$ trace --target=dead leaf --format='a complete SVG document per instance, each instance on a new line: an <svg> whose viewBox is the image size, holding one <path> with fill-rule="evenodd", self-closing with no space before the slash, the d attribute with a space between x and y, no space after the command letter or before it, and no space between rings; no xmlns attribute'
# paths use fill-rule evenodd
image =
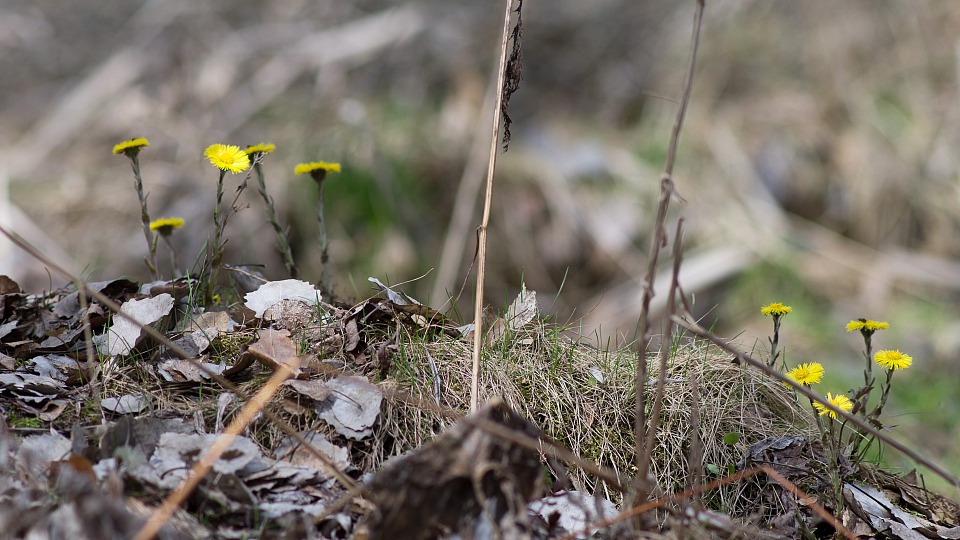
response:
<svg viewBox="0 0 960 540"><path fill-rule="evenodd" d="M128 354L137 345L141 338L141 328L126 318L118 315L114 315L113 322L108 332L101 336L97 345L101 353L113 356L120 356ZM151 325L163 319L171 310L173 306L173 297L165 293L155 297L138 300L134 299L126 302L121 306L121 311L131 316L142 325Z"/></svg>
<svg viewBox="0 0 960 540"><path fill-rule="evenodd" d="M330 396L331 392L324 381L318 379L302 380L292 379L284 382L283 385L292 388L299 395L305 396L316 402L322 402Z"/></svg>
<svg viewBox="0 0 960 540"><path fill-rule="evenodd" d="M302 446L300 442L288 436L283 441L276 449L274 454L276 459L289 461L289 464L327 471L327 466L311 452ZM327 440L323 434L313 431L301 432L305 440L329 458L336 467L343 471L348 471L353 468L349 458L349 453L347 449L333 444Z"/></svg>
<svg viewBox="0 0 960 540"><path fill-rule="evenodd" d="M320 417L333 426L336 431L349 439L359 440L372 434L372 427L379 416L382 399L382 393L379 387L368 382L365 376L344 376L328 381L327 386L332 393L328 399L322 403L318 403L317 408Z"/></svg>
<svg viewBox="0 0 960 540"><path fill-rule="evenodd" d="M105 398L101 400L101 407L111 412L118 414L128 414L141 412L148 407L149 401L142 395L127 394L117 397Z"/></svg>
<svg viewBox="0 0 960 540"><path fill-rule="evenodd" d="M316 290L311 284L295 279L270 282L262 285L255 291L245 295L245 306L254 311L257 318L262 318L265 311L282 300L296 300L311 305L316 305L321 299L320 291Z"/></svg>
<svg viewBox="0 0 960 540"><path fill-rule="evenodd" d="M260 362L271 369L276 370L281 364L291 370L296 376L300 376L300 360L297 347L290 338L290 331L284 330L261 329L258 333L258 339L248 346L247 352Z"/></svg>
<svg viewBox="0 0 960 540"><path fill-rule="evenodd" d="M492 324L487 336L487 343L493 343L502 339L508 330L514 332L519 330L536 319L539 314L536 299L536 291L531 291L526 289L525 284L522 283L522 288L517 297L507 310L503 318L496 321Z"/></svg>
<svg viewBox="0 0 960 540"><path fill-rule="evenodd" d="M22 291L19 285L12 279L6 275L0 275L0 295L10 294L21 293Z"/></svg>

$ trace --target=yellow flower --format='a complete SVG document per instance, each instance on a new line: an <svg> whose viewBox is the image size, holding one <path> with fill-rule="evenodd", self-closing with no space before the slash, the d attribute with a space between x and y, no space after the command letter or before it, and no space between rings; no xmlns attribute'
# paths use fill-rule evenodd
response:
<svg viewBox="0 0 960 540"><path fill-rule="evenodd" d="M881 366L892 371L906 369L912 365L912 357L897 350L882 350L875 353L874 360Z"/></svg>
<svg viewBox="0 0 960 540"><path fill-rule="evenodd" d="M249 168L250 164L249 155L237 146L232 145L214 144L207 148L204 154L213 165L223 171L229 171L234 174L242 172Z"/></svg>
<svg viewBox="0 0 960 540"><path fill-rule="evenodd" d="M160 218L149 223L150 230L158 232L161 236L168 236L175 230L181 228L185 223L184 219L177 217L171 218Z"/></svg>
<svg viewBox="0 0 960 540"><path fill-rule="evenodd" d="M786 374L786 376L798 384L807 385L819 383L824 375L824 368L820 363L814 362L801 364Z"/></svg>
<svg viewBox="0 0 960 540"><path fill-rule="evenodd" d="M885 330L889 329L889 323L865 319L861 318L861 319L850 321L846 326L846 331L850 332L858 330L872 334L874 332L878 330Z"/></svg>
<svg viewBox="0 0 960 540"><path fill-rule="evenodd" d="M853 403L845 394L832 395L829 391L826 395L827 401L831 404L844 411L848 412L852 409ZM837 415L834 411L828 408L823 404L819 402L815 402L814 405L819 411L819 416L829 415L831 418L836 419Z"/></svg>
<svg viewBox="0 0 960 540"><path fill-rule="evenodd" d="M142 137L140 138L136 138L116 144L113 148L113 154L115 155L133 153L134 155L139 152L140 148L150 145L147 139Z"/></svg>
<svg viewBox="0 0 960 540"><path fill-rule="evenodd" d="M763 315L769 316L771 315L777 317L790 313L793 309L789 306L787 306L780 302L774 302L762 307L761 311Z"/></svg>
<svg viewBox="0 0 960 540"><path fill-rule="evenodd" d="M341 170L341 165L338 163L330 163L321 161L319 162L301 163L295 166L295 175L308 174L313 174L321 171L324 173L335 172L339 173Z"/></svg>
<svg viewBox="0 0 960 540"><path fill-rule="evenodd" d="M259 143L259 144L248 146L244 151L249 155L256 153L267 154L271 153L276 149L275 145L271 143Z"/></svg>

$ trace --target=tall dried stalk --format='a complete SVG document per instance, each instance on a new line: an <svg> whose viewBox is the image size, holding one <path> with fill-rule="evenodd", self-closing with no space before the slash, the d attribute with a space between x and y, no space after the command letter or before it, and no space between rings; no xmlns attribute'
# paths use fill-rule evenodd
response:
<svg viewBox="0 0 960 540"><path fill-rule="evenodd" d="M634 503L642 503L650 495L646 477L649 470L649 454L645 449L644 441L645 413L646 356L651 339L649 332L649 310L654 291L654 285L658 256L662 247L666 245L665 220L670 201L676 194L672 174L677 152L679 138L691 92L697 53L699 46L704 0L697 0L695 12L691 54L671 135L663 173L660 180L661 188L655 225L651 240L646 276L644 282L641 310L638 326L638 334L640 345L637 358L636 381L635 441L636 447L637 479ZM666 356L661 354L661 370L655 403L661 402L664 384ZM647 436L651 439L655 436L657 418L651 415ZM670 343L661 343L661 348L670 347Z"/></svg>
<svg viewBox="0 0 960 540"><path fill-rule="evenodd" d="M498 136L502 117L501 106L503 102L503 94L508 42L510 34L510 15L513 0L505 0L504 20L498 68L498 77L496 89L497 95L492 124L484 205L481 224L478 229L478 246L477 257L478 261L474 313L474 330L471 389L471 412L475 412L478 406L479 392L480 359L482 343L482 330L483 300L486 258L487 229L489 222L493 183L496 161Z"/></svg>

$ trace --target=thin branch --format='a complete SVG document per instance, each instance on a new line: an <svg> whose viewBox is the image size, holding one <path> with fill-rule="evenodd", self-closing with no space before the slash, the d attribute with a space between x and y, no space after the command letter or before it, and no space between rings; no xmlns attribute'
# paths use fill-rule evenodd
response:
<svg viewBox="0 0 960 540"><path fill-rule="evenodd" d="M667 156L661 181L661 188L656 219L649 250L647 271L643 284L643 292L638 327L638 337L640 344L638 352L635 383L636 395L635 428L636 462L638 471L647 470L646 457L641 446L644 436L646 357L650 342L649 329L649 317L650 305L654 292L654 285L658 257L661 247L666 245L665 222L670 200L676 193L672 178L672 174L679 142L679 138L691 92L701 29L704 6L704 0L696 0L691 55L681 93L681 97L670 138ZM637 488L639 493L640 485L646 481L646 476L638 474Z"/></svg>
<svg viewBox="0 0 960 540"><path fill-rule="evenodd" d="M676 308L676 294L682 257L683 218L678 221L673 247L674 261L671 283L667 299L667 327L661 339L660 350L660 363L656 391L647 427L645 448L638 470L638 496L635 501L646 500L650 492L645 488L650 461L655 443L665 390L668 362L672 347L673 316Z"/></svg>

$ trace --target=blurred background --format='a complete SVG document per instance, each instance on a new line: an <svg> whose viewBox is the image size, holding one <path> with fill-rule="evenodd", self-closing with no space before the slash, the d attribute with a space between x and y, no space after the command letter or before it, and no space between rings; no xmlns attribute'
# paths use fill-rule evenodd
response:
<svg viewBox="0 0 960 540"><path fill-rule="evenodd" d="M341 161L344 171L326 181L326 210L335 288L345 301L372 295L367 276L402 285L407 294L441 309L470 314L474 279L471 271L485 170L493 78L503 7L498 2L265 0L261 1L107 0L69 9L54 0L4 0L0 10L0 219L51 256L89 279L148 278L138 205L128 160L110 154L113 144L137 136L151 140L140 159L152 217L180 216L188 225L172 237L181 262L192 264L211 231L217 173L201 156L208 144L276 143L263 168L306 280L319 278L313 181L292 175L297 162ZM956 301L960 292L960 86L960 5L950 2L709 0L705 14L700 59L674 177L685 203L671 205L670 230L685 217L685 261L681 280L705 324L755 350L764 350L773 324L758 309L773 300L794 306L781 331L788 365L819 360L829 372L823 391L852 389L862 377L861 338L844 332L845 322L860 317L889 321L892 328L874 338L876 348L898 348L914 356L915 367L897 375L886 414L896 433L960 474L960 396L960 320ZM532 0L524 5L523 83L511 102L513 142L498 162L488 253L487 300L500 311L517 295L521 282L540 293L541 309L607 347L632 342L663 160L689 51L694 2L667 0ZM270 279L287 278L252 182L227 230L229 263L255 265ZM64 283L5 241L0 246L0 268L32 293ZM229 176L226 190L232 195L243 176ZM668 282L658 279L658 310ZM889 454L891 466L913 467ZM170 267L161 245L161 269Z"/></svg>

